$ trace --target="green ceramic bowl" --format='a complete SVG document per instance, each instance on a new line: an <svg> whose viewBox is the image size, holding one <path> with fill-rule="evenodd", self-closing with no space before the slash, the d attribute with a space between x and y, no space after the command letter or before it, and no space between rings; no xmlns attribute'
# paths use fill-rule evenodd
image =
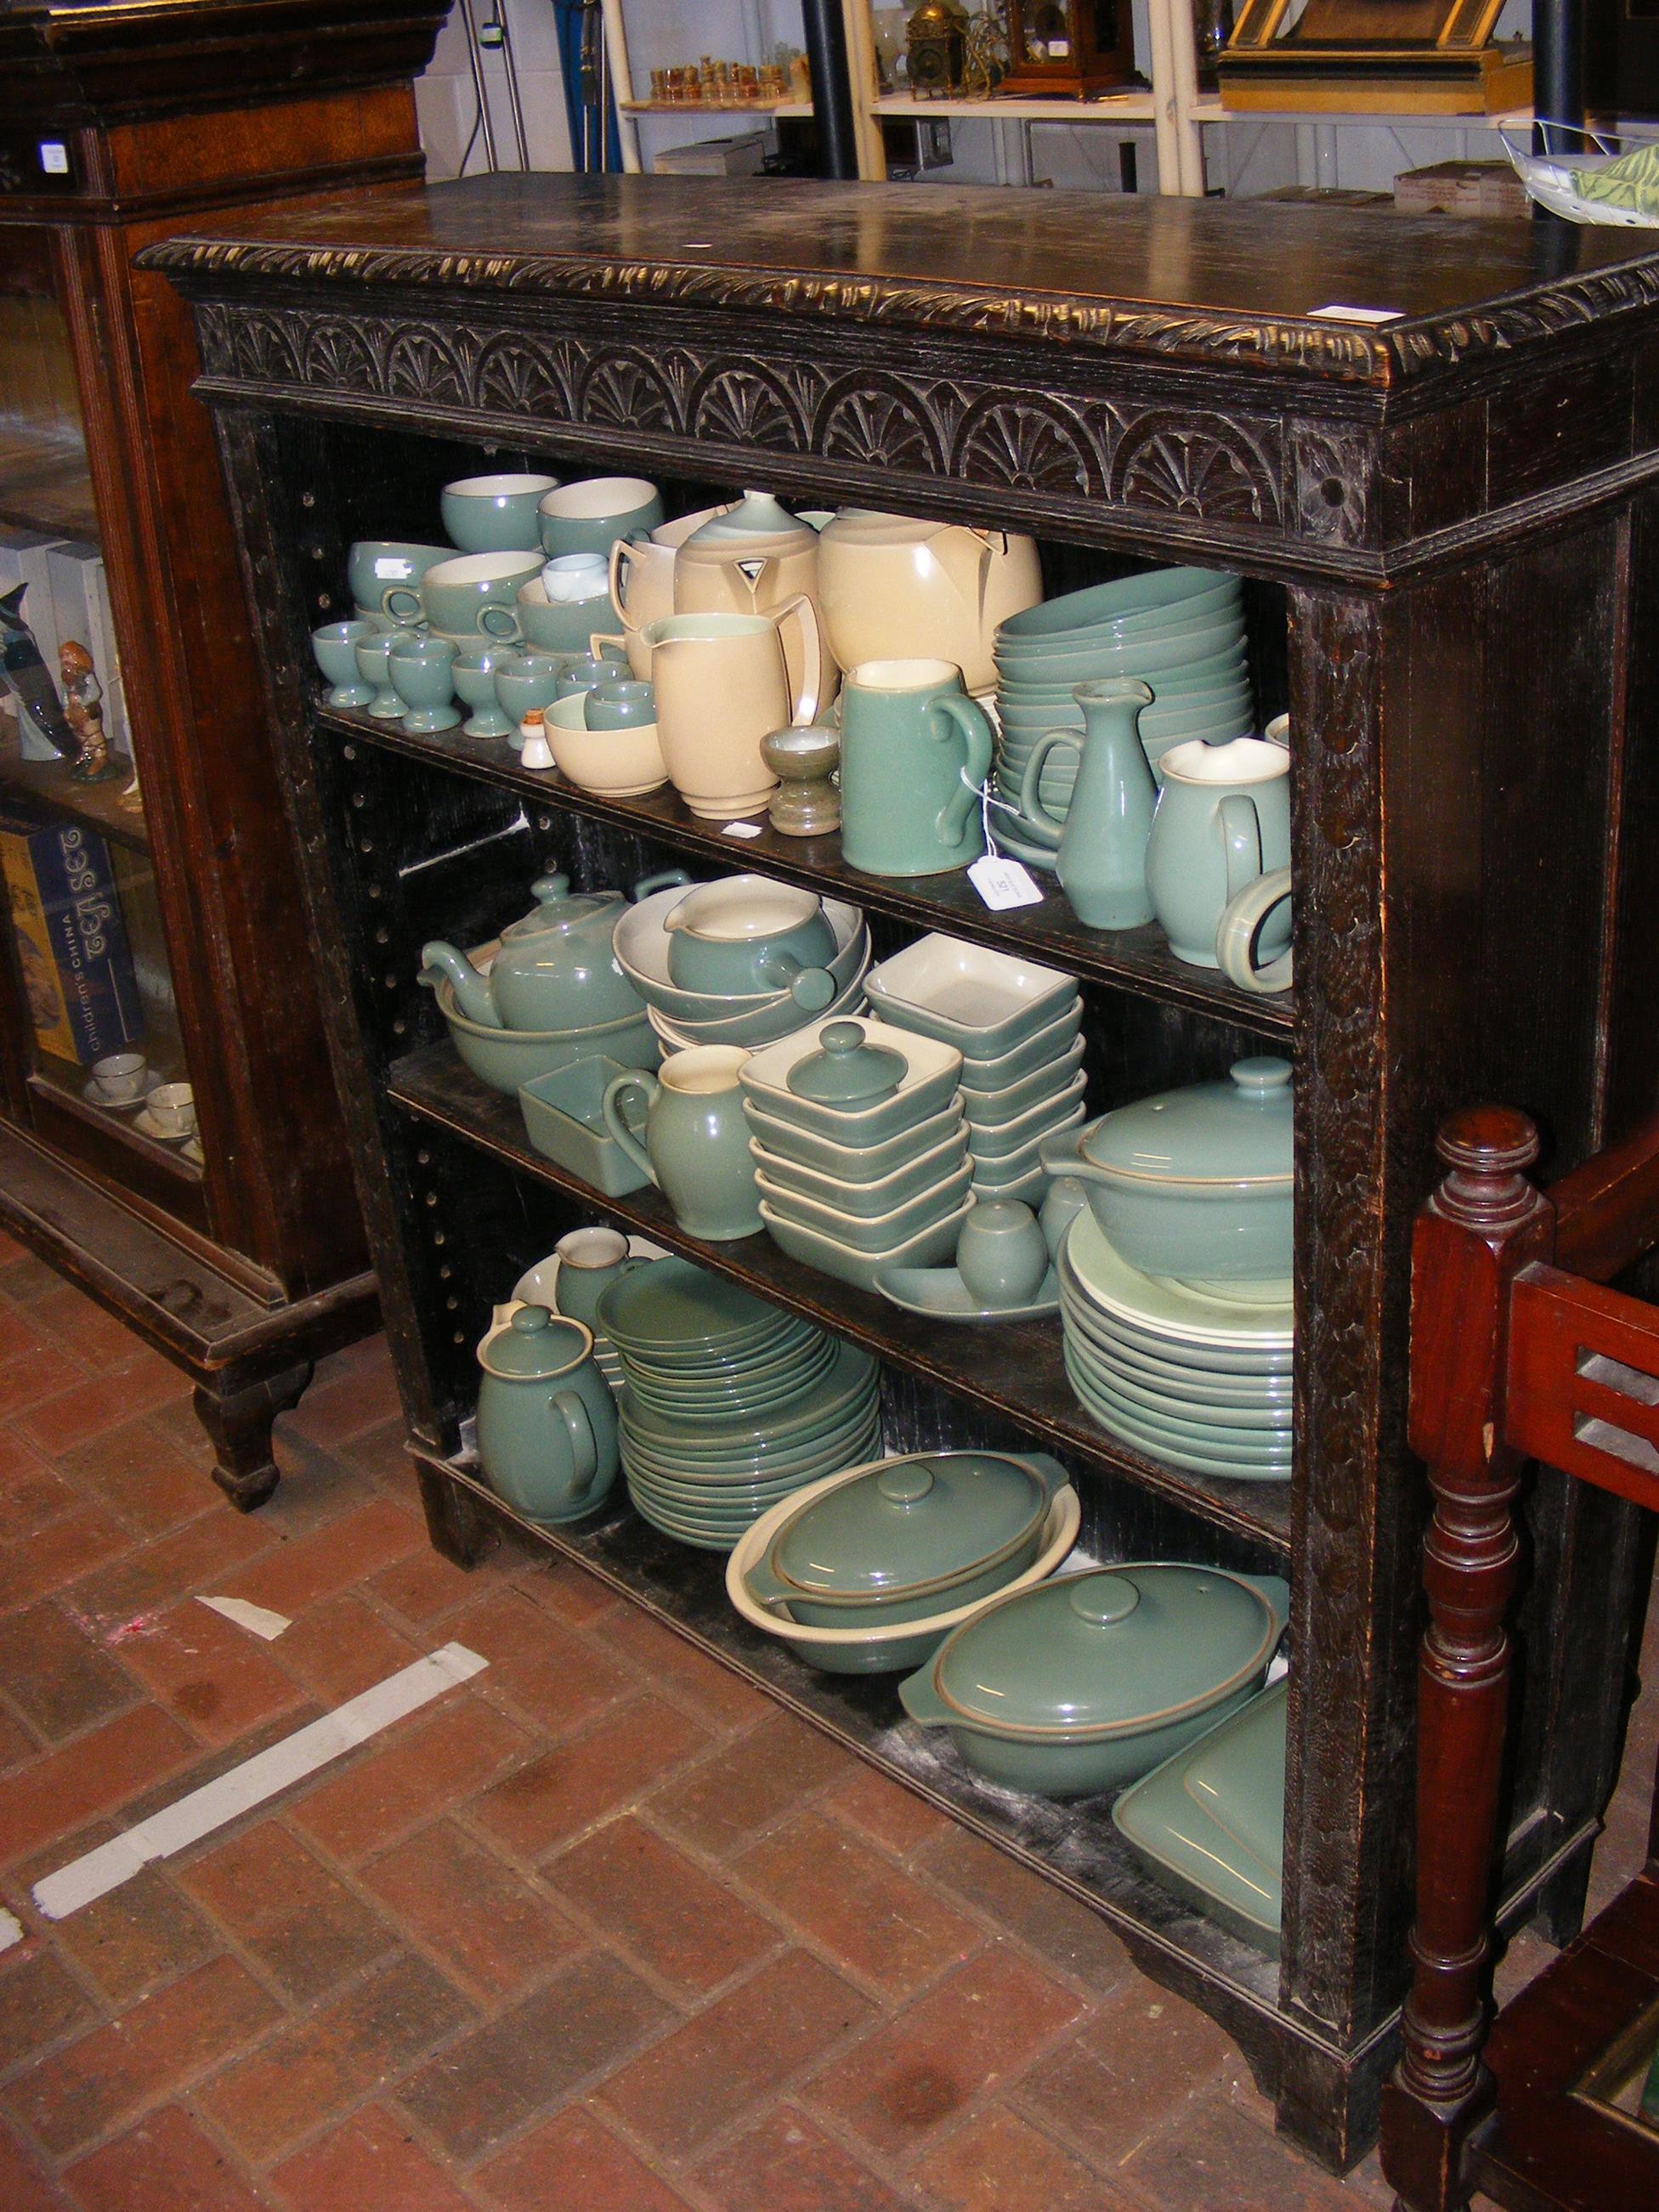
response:
<svg viewBox="0 0 1659 2212"><path fill-rule="evenodd" d="M492 1089L515 1098L520 1088L582 1059L603 1053L623 1068L655 1068L660 1064L660 1050L654 1033L642 1016L586 1030L544 1031L489 1029L471 1022L460 1014L447 978L435 985L437 1002L459 1057L472 1073Z"/></svg>
<svg viewBox="0 0 1659 2212"><path fill-rule="evenodd" d="M1038 1108L1051 1103L1069 1091L1079 1073L1084 1052L1084 1039L1077 1034L1057 1053L1026 1073L1003 1084L985 1087L963 1081L960 1087L968 1119L978 1131L988 1132L1020 1121Z"/></svg>
<svg viewBox="0 0 1659 2212"><path fill-rule="evenodd" d="M605 1054L577 1058L519 1089L518 1098L532 1147L605 1195L621 1196L645 1186L647 1177L611 1136L602 1109L605 1091L612 1079L627 1072L622 1064ZM644 1141L643 1115L633 1125L635 1136ZM622 1109L626 1116L628 1102L624 1095Z"/></svg>
<svg viewBox="0 0 1659 2212"><path fill-rule="evenodd" d="M926 1116L887 1139L855 1146L842 1144L768 1114L753 1097L745 1097L744 1113L754 1137L774 1162L785 1161L846 1184L879 1181L960 1134L966 1135L959 1100L951 1099L934 1115Z"/></svg>
<svg viewBox="0 0 1659 2212"><path fill-rule="evenodd" d="M1060 1578L982 1606L941 1645L928 1665L900 1685L900 1698L914 1721L946 1729L965 1763L1000 1786L1061 1798L1103 1793L1136 1779L1231 1713L1258 1689L1285 1623L1289 1591L1283 1581L1158 1561L1115 1566Z"/></svg>
<svg viewBox="0 0 1659 2212"><path fill-rule="evenodd" d="M855 1149L893 1137L945 1108L955 1096L962 1060L955 1047L878 1022L862 1023L866 1042L902 1052L910 1065L897 1091L866 1107L842 1109L799 1095L789 1088L789 1076L801 1060L820 1051L820 1035L829 1022L817 1021L753 1054L738 1074L746 1097L772 1117Z"/></svg>
<svg viewBox="0 0 1659 2212"><path fill-rule="evenodd" d="M1081 1019L1077 979L1066 972L939 933L915 940L870 969L866 986L880 1018L919 1035L928 1036L980 1060L1000 1059L1019 1048L1074 1011Z"/></svg>
<svg viewBox="0 0 1659 2212"><path fill-rule="evenodd" d="M865 1218L780 1187L758 1170L755 1180L761 1196L781 1219L787 1219L831 1239L854 1253L887 1252L926 1231L941 1218L954 1213L966 1202L972 1179L972 1164L964 1160L912 1200L882 1215Z"/></svg>
<svg viewBox="0 0 1659 2212"><path fill-rule="evenodd" d="M1047 639L1142 617L1158 622L1171 611L1239 593L1239 579L1225 572L1178 566L1140 573L1047 599L1004 621L997 633L998 643Z"/></svg>
<svg viewBox="0 0 1659 2212"><path fill-rule="evenodd" d="M1105 678L1137 678L1158 671L1168 671L1173 661L1186 665L1233 652L1244 639L1243 617L1231 617L1191 630L1181 637L1151 640L1110 648L1091 644L1047 652L1040 663L999 664L1000 677L1009 680L1034 679L1035 670L1040 666L1042 682L1073 684Z"/></svg>
<svg viewBox="0 0 1659 2212"><path fill-rule="evenodd" d="M1060 1017L1006 1052L991 1055L964 1052L960 1082L963 1091L996 1091L1006 1088L1038 1069L1051 1064L1067 1050L1081 1029L1082 1010L1080 1000L1074 1000Z"/></svg>

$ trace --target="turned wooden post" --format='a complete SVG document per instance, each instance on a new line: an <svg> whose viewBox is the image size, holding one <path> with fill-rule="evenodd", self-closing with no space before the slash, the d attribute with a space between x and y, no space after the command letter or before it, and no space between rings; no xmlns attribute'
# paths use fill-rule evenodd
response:
<svg viewBox="0 0 1659 2212"><path fill-rule="evenodd" d="M1423 1547L1429 1619L1419 1656L1416 1919L1411 1941L1414 1978L1402 2021L1404 2056L1384 2094L1382 2167L1407 2212L1449 2212L1468 2199L1462 2174L1464 2142L1490 2104L1490 2081L1480 2060L1487 2026L1486 1972L1510 1668L1505 1618L1515 1581L1518 1544L1510 1511L1522 1462L1503 1441L1504 1364L1511 1281L1522 1267L1553 1255L1554 1209L1523 1174L1539 1154L1537 1131L1523 1114L1484 1106L1453 1115L1437 1139L1448 1172L1414 1226L1412 1278L1410 1443L1427 1466L1434 1511Z"/></svg>

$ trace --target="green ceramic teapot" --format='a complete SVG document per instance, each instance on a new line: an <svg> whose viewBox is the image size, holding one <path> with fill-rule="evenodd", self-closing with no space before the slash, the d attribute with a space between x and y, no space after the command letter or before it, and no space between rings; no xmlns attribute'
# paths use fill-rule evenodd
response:
<svg viewBox="0 0 1659 2212"><path fill-rule="evenodd" d="M487 973L453 945L443 941L428 942L422 950L424 966L448 978L462 1016L483 1027L546 1032L590 1029L644 1014L644 1004L617 960L612 943L615 924L630 900L618 890L572 893L568 874L554 872L532 885L537 906L501 933L498 949ZM647 878L635 884L632 898L690 880L683 871L672 870Z"/></svg>

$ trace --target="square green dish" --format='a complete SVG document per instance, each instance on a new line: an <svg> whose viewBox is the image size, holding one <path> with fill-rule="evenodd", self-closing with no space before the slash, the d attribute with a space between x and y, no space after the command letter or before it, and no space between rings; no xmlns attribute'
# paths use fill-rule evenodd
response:
<svg viewBox="0 0 1659 2212"><path fill-rule="evenodd" d="M518 1095L529 1141L537 1151L605 1195L622 1196L645 1186L647 1177L615 1141L604 1121L603 1100L609 1082L630 1070L603 1054L576 1060L519 1088ZM645 1098L623 1093L623 1110L632 1132L643 1142Z"/></svg>

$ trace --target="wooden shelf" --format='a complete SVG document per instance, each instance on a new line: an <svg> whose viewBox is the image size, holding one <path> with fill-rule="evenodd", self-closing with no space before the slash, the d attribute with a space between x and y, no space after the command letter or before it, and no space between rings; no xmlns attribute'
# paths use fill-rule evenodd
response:
<svg viewBox="0 0 1659 2212"><path fill-rule="evenodd" d="M684 1234L660 1194L652 1187L619 1199L604 1196L535 1151L529 1143L517 1103L484 1086L464 1067L446 1039L398 1062L390 1073L389 1096L396 1105L494 1158L514 1172L574 1196L793 1311L805 1315L897 1367L924 1377L1061 1450L1069 1462L1134 1484L1171 1501L1231 1538L1260 1548L1265 1563L1289 1560L1291 1537L1291 1485L1218 1480L1185 1474L1136 1454L1096 1426L1079 1405L1064 1371L1059 1319L972 1328L927 1321L790 1259L763 1233L732 1244L708 1245Z"/></svg>
<svg viewBox="0 0 1659 2212"><path fill-rule="evenodd" d="M942 1731L922 1729L904 1717L896 1696L896 1676L840 1677L810 1669L735 1613L724 1591L725 1558L677 1544L646 1523L629 1503L622 1478L599 1512L584 1522L553 1528L526 1521L495 1497L470 1455L447 1459L417 1437L409 1446L417 1460L537 1542L577 1561L874 1766L891 1775L1101 1912L1162 1978L1191 1989L1209 1983L1203 2001L1213 2008L1218 1980L1230 2004L1283 2021L1277 2012L1278 1969L1273 1962L1194 1911L1144 1873L1116 1832L1104 1797L1066 1804L992 1787L967 1769Z"/></svg>
<svg viewBox="0 0 1659 2212"><path fill-rule="evenodd" d="M908 119L1011 120L1029 123L1081 124L1151 124L1156 120L1156 102L1151 91L1128 91L1088 100L1045 98L930 99L902 94L882 95L870 104L873 115Z"/></svg>
<svg viewBox="0 0 1659 2212"><path fill-rule="evenodd" d="M515 793L522 798L629 829L692 857L730 868L754 867L926 930L937 929L1061 967L1087 981L1109 983L1152 1000L1201 1012L1283 1042L1297 1028L1294 992L1270 999L1240 991L1213 973L1179 962L1156 926L1106 934L1077 923L1057 886L1050 883L1042 905L995 914L985 906L963 871L921 879L874 878L849 868L842 859L837 837L808 840L785 837L763 823L759 836L738 839L693 815L670 786L634 800L605 800L578 789L556 771L526 770L502 740L467 738L458 728L436 738L410 737L397 724L326 710L317 717L320 726L355 743L368 741Z"/></svg>
<svg viewBox="0 0 1659 2212"><path fill-rule="evenodd" d="M76 440L27 434L12 424L0 430L0 524L86 542L99 542L100 531L85 446Z"/></svg>
<svg viewBox="0 0 1659 2212"><path fill-rule="evenodd" d="M698 116L748 114L764 117L808 118L814 112L811 102L790 100L721 102L689 101L623 100L618 104L622 112L635 115L695 118Z"/></svg>
<svg viewBox="0 0 1659 2212"><path fill-rule="evenodd" d="M71 781L69 762L37 762L24 759L18 748L15 720L0 718L0 798L12 794L64 815L114 842L148 855L151 846L144 813L123 808L119 798L132 777L130 763L124 776L93 785Z"/></svg>

